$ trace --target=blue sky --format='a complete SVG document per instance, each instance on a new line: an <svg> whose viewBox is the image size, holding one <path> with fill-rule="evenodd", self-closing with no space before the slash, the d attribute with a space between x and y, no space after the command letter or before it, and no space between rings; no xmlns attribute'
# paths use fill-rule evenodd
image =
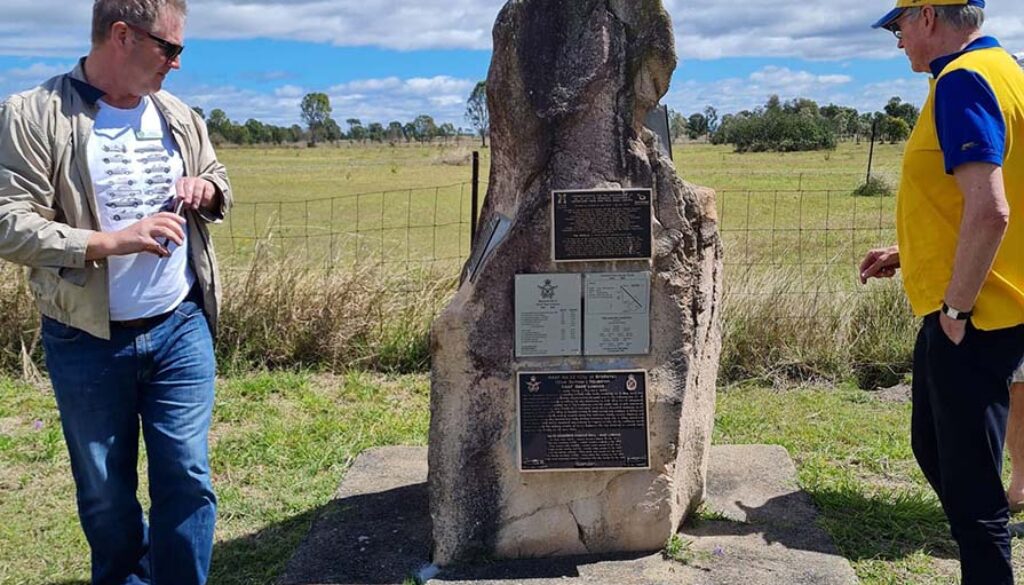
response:
<svg viewBox="0 0 1024 585"><path fill-rule="evenodd" d="M423 112L439 120L465 126L464 102L476 81L485 78L490 58L490 29L503 1L497 0L191 0L182 70L171 75L166 87L190 103L207 109L220 108L238 122L251 117L278 124L298 123L300 97L311 91L324 91L331 97L335 119L359 118L364 122L408 121ZM843 5L831 0L720 0L702 3L691 0L663 0L673 18L680 63L664 103L687 114L713 104L723 113L759 106L773 93L785 98L804 97L871 110L879 109L893 95L920 103L927 91L927 78L910 73L890 34L869 29L867 25L893 5L892 0L867 0ZM66 0L4 0L4 18L0 25L0 93L5 95L31 86L70 67L87 49L91 2L76 0L70 8ZM1019 0L989 0L987 29L1013 51L1024 51L1024 13Z"/></svg>

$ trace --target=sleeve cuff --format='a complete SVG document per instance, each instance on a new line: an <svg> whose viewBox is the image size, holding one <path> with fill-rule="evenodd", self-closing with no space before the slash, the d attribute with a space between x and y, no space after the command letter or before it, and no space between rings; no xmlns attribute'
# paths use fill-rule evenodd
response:
<svg viewBox="0 0 1024 585"><path fill-rule="evenodd" d="M219 204L215 209L210 210L200 207L197 211L200 218L207 223L216 224L223 222L227 211L227 206L225 194L225 186L221 180L215 175L210 174L199 177L214 185L217 193Z"/></svg>
<svg viewBox="0 0 1024 585"><path fill-rule="evenodd" d="M91 230L71 228L66 232L65 237L64 255L62 261L62 266L66 268L84 268L86 264L86 254L89 240L94 232Z"/></svg>
<svg viewBox="0 0 1024 585"><path fill-rule="evenodd" d="M969 163L989 163L999 167L1003 166L1004 161L1002 153L989 150L980 150L964 156L955 157L950 157L946 164L946 174L953 175L956 169L960 166Z"/></svg>

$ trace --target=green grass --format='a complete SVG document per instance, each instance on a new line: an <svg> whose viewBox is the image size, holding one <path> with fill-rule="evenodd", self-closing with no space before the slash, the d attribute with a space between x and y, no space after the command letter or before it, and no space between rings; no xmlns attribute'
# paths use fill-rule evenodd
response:
<svg viewBox="0 0 1024 585"><path fill-rule="evenodd" d="M211 461L220 505L211 585L271 584L309 528L319 509L328 503L346 469L358 453L373 445L424 444L428 425L427 380L422 376L389 376L355 373L337 377L282 372L253 374L220 381L212 431ZM0 518L0 584L9 585L56 583L85 580L88 574L88 549L75 515L73 485L55 406L49 393L20 383L0 380ZM145 493L147 483L143 479L140 491Z"/></svg>
<svg viewBox="0 0 1024 585"><path fill-rule="evenodd" d="M735 444L754 443L780 444L786 448L797 463L799 483L809 493L823 514L823 524L865 585L936 585L952 583L959 574L955 545L949 536L948 527L936 497L914 461L909 442L910 405L879 402L869 393L851 388L803 388L784 391L755 387L742 387L719 393L714 442ZM1012 550L1016 571L1024 570L1024 545L1016 539Z"/></svg>
<svg viewBox="0 0 1024 585"><path fill-rule="evenodd" d="M337 377L290 372L252 374L220 380L212 434L212 460L220 507L211 585L261 585L273 582L304 536L320 509L329 502L352 459L362 450L377 445L425 443L428 421L428 381L425 375L389 375L354 373ZM799 482L822 511L823 525L866 585L913 584L936 585L952 582L958 571L954 546L937 502L914 461L909 444L909 405L881 401L854 387L800 387L782 391L756 386L739 386L719 393L714 440L718 443L773 443L785 446L797 464ZM87 548L75 516L71 475L52 397L44 390L0 379L0 518L0 584L75 583L87 578ZM666 543L666 556L684 562L694 561L684 541ZM1024 546L1014 542L1014 564L1024 570ZM721 518L713 509L698 512L696 521Z"/></svg>
<svg viewBox="0 0 1024 585"><path fill-rule="evenodd" d="M468 157L474 144L453 145L409 146L353 146L310 149L223 149L220 154L231 175L237 204L227 221L213 232L222 256L246 259L256 240L271 234L276 252L300 251L312 263L358 258L406 265L440 259L457 261L469 254L470 193ZM889 242L894 236L893 201L851 196L865 175L868 152L865 144L844 143L834 152L735 154L729 147L698 144L676 145L676 161L682 178L718 189L718 211L728 261L736 278L752 266L785 264L813 266L854 263L865 248ZM897 178L902 145L883 145L876 148L874 173L892 182ZM490 150L481 151L482 198L486 192ZM854 281L848 270L836 285L848 288Z"/></svg>

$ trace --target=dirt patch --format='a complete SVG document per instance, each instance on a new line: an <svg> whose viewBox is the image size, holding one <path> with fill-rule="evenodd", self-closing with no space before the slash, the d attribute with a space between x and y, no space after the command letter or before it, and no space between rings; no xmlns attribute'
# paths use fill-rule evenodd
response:
<svg viewBox="0 0 1024 585"><path fill-rule="evenodd" d="M907 403L911 401L911 385L907 384L899 384L891 387L879 389L871 393L881 402L894 403Z"/></svg>

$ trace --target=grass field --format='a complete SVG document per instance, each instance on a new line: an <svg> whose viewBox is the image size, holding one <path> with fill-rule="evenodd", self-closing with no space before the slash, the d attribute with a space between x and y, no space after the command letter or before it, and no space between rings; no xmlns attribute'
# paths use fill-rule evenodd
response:
<svg viewBox="0 0 1024 585"><path fill-rule="evenodd" d="M212 585L270 584L358 452L372 445L425 443L428 420L425 334L431 315L451 291L452 277L468 250L469 196L468 147L423 146L301 149L224 149L221 154L232 175L238 203L230 221L215 229L218 249L232 272L219 351L228 373L219 383L211 457L221 504ZM866 248L891 241L893 198L857 198L850 194L863 179L867 145L844 144L831 153L737 155L722 147L677 144L676 160L684 179L716 188L726 256L725 346L720 381L755 380L721 392L714 440L725 443L778 443L787 447L797 462L800 480L824 513L826 526L865 584L950 583L957 570L942 514L911 458L908 441L909 407L854 388L903 378L914 327L896 282L856 287L854 265ZM73 487L52 396L42 387L0 379L0 584L81 584L88 567L87 550L74 513ZM14 348L33 331L34 312L24 306L25 291L14 287L0 298L4 346ZM415 286L407 291L366 271L382 263L409 266ZM894 182L901 147L885 145L876 150L877 172ZM305 268L331 256L338 260L333 275ZM846 380L837 387L818 383L791 387L791 380ZM415 272L423 259L450 273ZM5 361L13 371L21 355L13 348ZM260 360L280 371L249 371ZM1024 568L1024 552L1015 545L1015 562ZM483 152L484 182L489 153ZM10 287L17 279L0 277Z"/></svg>
<svg viewBox="0 0 1024 585"><path fill-rule="evenodd" d="M224 149L220 153L231 174L238 204L227 222L214 232L222 255L246 255L253 242L271 233L280 250L298 250L315 260L361 257L396 263L457 259L467 256L470 218L470 147L437 145L424 147L378 146L307 149ZM789 264L815 266L852 261L862 248L892 239L892 199L852 197L851 192L863 181L868 155L867 145L847 143L832 153L735 154L727 147L692 144L676 145L676 162L684 179L718 189L721 227L727 246L727 263L736 267ZM895 182L902 146L879 145L875 154L874 173ZM486 184L490 151L481 151L481 181Z"/></svg>
<svg viewBox="0 0 1024 585"><path fill-rule="evenodd" d="M428 380L425 375L389 376L360 373L336 376L281 372L252 374L220 380L212 434L212 461L220 506L211 585L271 585L321 508L328 502L349 463L361 450L374 445L425 444L428 421ZM938 504L914 463L909 444L909 405L879 400L875 394L852 388L801 387L781 390L743 385L720 392L714 440L719 443L772 443L784 445L797 462L800 483L822 511L824 524L865 585L944 585L956 581L955 549ZM7 585L84 585L88 569L87 548L75 517L73 487L52 398L42 389L0 380L0 537L0 583ZM1024 570L1024 545L1013 543L1016 570Z"/></svg>

